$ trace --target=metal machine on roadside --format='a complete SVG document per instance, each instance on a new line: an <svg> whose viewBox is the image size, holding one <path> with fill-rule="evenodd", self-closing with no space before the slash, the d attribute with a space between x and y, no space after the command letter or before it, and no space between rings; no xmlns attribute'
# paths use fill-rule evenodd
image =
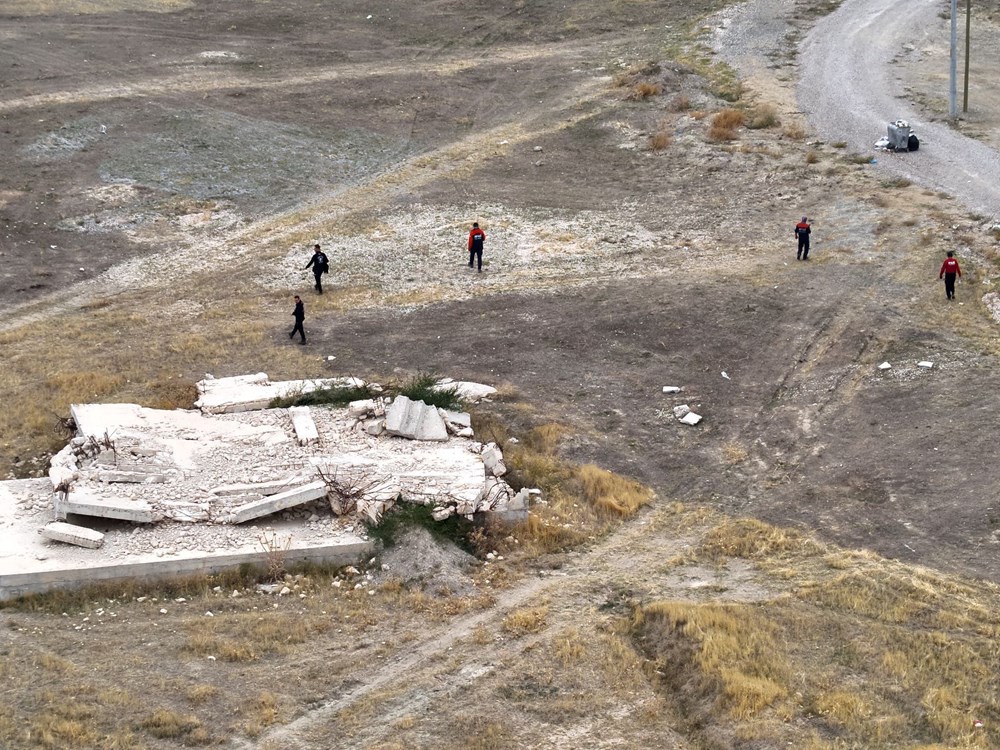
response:
<svg viewBox="0 0 1000 750"><path fill-rule="evenodd" d="M919 149L919 140L907 121L901 119L889 123L887 135L876 142L875 147L883 150L898 151L915 151Z"/></svg>

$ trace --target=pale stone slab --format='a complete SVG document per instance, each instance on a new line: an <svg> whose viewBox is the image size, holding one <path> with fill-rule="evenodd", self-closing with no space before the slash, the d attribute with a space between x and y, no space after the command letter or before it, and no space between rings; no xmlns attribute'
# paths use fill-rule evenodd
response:
<svg viewBox="0 0 1000 750"><path fill-rule="evenodd" d="M227 521L236 525L255 518L272 514L288 508L325 497L328 490L327 485L320 480L309 484L286 491L255 502L246 504L237 508Z"/></svg>
<svg viewBox="0 0 1000 750"><path fill-rule="evenodd" d="M469 413L449 410L442 408L438 408L438 412L450 428L454 427L455 431L465 428L471 428L471 416Z"/></svg>
<svg viewBox="0 0 1000 750"><path fill-rule="evenodd" d="M40 530L43 537L52 540L92 549L100 548L104 542L104 534L87 528L63 522L51 522Z"/></svg>
<svg viewBox="0 0 1000 750"><path fill-rule="evenodd" d="M930 361L921 361L917 363L918 367L929 369L934 367L934 363Z"/></svg>
<svg viewBox="0 0 1000 750"><path fill-rule="evenodd" d="M145 501L134 501L117 498L100 498L78 491L74 491L65 496L58 492L54 503L57 517L64 518L69 514L118 519L138 523L153 523L158 519L152 508Z"/></svg>
<svg viewBox="0 0 1000 750"><path fill-rule="evenodd" d="M414 401L404 396L398 396L387 410L385 428L389 434L416 440L431 441L447 441L448 434L444 421L437 412L436 408L421 401Z"/></svg>
<svg viewBox="0 0 1000 750"><path fill-rule="evenodd" d="M677 386L663 386L662 391L664 393L678 393L682 391L682 388Z"/></svg>
<svg viewBox="0 0 1000 750"><path fill-rule="evenodd" d="M199 381L197 385L200 395L195 404L202 412L211 414L234 413L264 409L276 398L283 398L308 393L319 389L338 387L361 387L365 383L361 379L350 377L270 382L264 372L250 377L242 376Z"/></svg>
<svg viewBox="0 0 1000 750"><path fill-rule="evenodd" d="M375 399L361 399L349 403L347 408L348 416L355 418L365 418L376 413L376 403Z"/></svg>
<svg viewBox="0 0 1000 750"><path fill-rule="evenodd" d="M481 454L486 474L501 478L507 470L502 452L496 443L489 443L484 448Z"/></svg>
<svg viewBox="0 0 1000 750"><path fill-rule="evenodd" d="M702 416L690 411L679 420L683 424L691 426L697 425L702 419Z"/></svg>
<svg viewBox="0 0 1000 750"><path fill-rule="evenodd" d="M886 370L891 369L892 365L888 362L886 361L878 365L878 369L882 370Z"/></svg>
<svg viewBox="0 0 1000 750"><path fill-rule="evenodd" d="M491 386L486 385L469 381L456 381L450 378L443 378L432 388L436 390L454 390L459 397L468 401L477 402L483 399L497 394L497 389Z"/></svg>
<svg viewBox="0 0 1000 750"><path fill-rule="evenodd" d="M679 420L685 417L691 410L687 404L681 404L673 407L672 411L675 417Z"/></svg>
<svg viewBox="0 0 1000 750"><path fill-rule="evenodd" d="M296 436L299 445L304 446L319 442L319 435L318 430L310 412L309 406L296 406L288 409Z"/></svg>
<svg viewBox="0 0 1000 750"><path fill-rule="evenodd" d="M255 494L264 496L273 495L287 490L298 485L307 478L302 476L294 476L283 479L260 483L252 483L221 485L210 490L212 494L223 496L237 496L247 494Z"/></svg>

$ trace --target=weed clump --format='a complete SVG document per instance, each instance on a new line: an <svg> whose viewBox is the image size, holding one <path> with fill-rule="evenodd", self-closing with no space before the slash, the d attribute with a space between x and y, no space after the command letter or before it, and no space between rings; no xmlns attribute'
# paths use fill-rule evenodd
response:
<svg viewBox="0 0 1000 750"><path fill-rule="evenodd" d="M455 387L438 387L439 377L429 373L420 373L401 386L387 389L390 393L405 396L415 401L422 401L428 405L451 410L463 409L464 404Z"/></svg>
<svg viewBox="0 0 1000 750"><path fill-rule="evenodd" d="M742 126L745 120L744 113L738 109L729 108L718 111L712 118L708 136L709 141L717 142L734 140L738 137L736 129Z"/></svg>
<svg viewBox="0 0 1000 750"><path fill-rule="evenodd" d="M643 101L651 97L660 95L663 91L663 87L661 84L642 81L633 85L625 98L630 101Z"/></svg>
<svg viewBox="0 0 1000 750"><path fill-rule="evenodd" d="M269 404L269 408L286 408L294 406L345 405L353 401L371 398L376 395L367 384L362 385L338 386L325 387L302 393L273 399Z"/></svg>
<svg viewBox="0 0 1000 750"><path fill-rule="evenodd" d="M751 108L746 117L746 127L753 129L761 129L770 128L780 124L775 107L769 104L761 104Z"/></svg>
<svg viewBox="0 0 1000 750"><path fill-rule="evenodd" d="M672 138L670 134L661 130L652 135L649 140L649 149L653 151L661 151L669 148L672 143Z"/></svg>

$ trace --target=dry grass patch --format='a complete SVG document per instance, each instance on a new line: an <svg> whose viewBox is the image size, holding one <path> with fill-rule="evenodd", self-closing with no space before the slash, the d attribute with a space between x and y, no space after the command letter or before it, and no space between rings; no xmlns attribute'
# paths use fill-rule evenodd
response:
<svg viewBox="0 0 1000 750"><path fill-rule="evenodd" d="M266 728L278 723L281 715L279 698L271 692L263 692L243 707L241 713L245 718L243 730L248 737L258 737Z"/></svg>
<svg viewBox="0 0 1000 750"><path fill-rule="evenodd" d="M230 614L191 621L184 625L189 634L183 647L184 651L199 656L213 656L228 662L241 662L254 661L269 655L285 653L330 628L330 619L309 615L295 615L277 612L251 618L241 614Z"/></svg>
<svg viewBox="0 0 1000 750"><path fill-rule="evenodd" d="M728 441L722 447L722 454L725 462L731 465L735 465L745 462L750 455L743 445L735 441Z"/></svg>
<svg viewBox="0 0 1000 750"><path fill-rule="evenodd" d="M817 163L820 159L820 154L815 150L809 150L805 156L805 160L807 164L813 164Z"/></svg>
<svg viewBox="0 0 1000 750"><path fill-rule="evenodd" d="M790 140L801 141L805 139L807 132L804 127L796 123L792 123L784 127L782 131L782 135Z"/></svg>
<svg viewBox="0 0 1000 750"><path fill-rule="evenodd" d="M599 514L621 518L631 517L654 497L652 490L638 482L623 477L591 464L579 466L577 475L582 488L582 495Z"/></svg>
<svg viewBox="0 0 1000 750"><path fill-rule="evenodd" d="M726 557L736 557L752 559L766 558L773 559L794 553L803 554L820 554L822 549L818 544L798 531L776 527L754 519L729 519L712 528L705 536L698 550L702 554L712 559L720 559Z"/></svg>
<svg viewBox="0 0 1000 750"><path fill-rule="evenodd" d="M663 87L660 83L644 82L635 83L626 94L625 99L629 101L643 101L652 97L661 95L663 91Z"/></svg>
<svg viewBox="0 0 1000 750"><path fill-rule="evenodd" d="M737 128L741 127L744 123L744 115L742 111L736 109L728 108L720 111L713 115L707 137L709 141L716 142L720 142L734 140L738 137L737 132Z"/></svg>
<svg viewBox="0 0 1000 750"><path fill-rule="evenodd" d="M649 137L649 149L653 151L661 151L670 147L673 141L672 137L668 132L658 131Z"/></svg>
<svg viewBox="0 0 1000 750"><path fill-rule="evenodd" d="M759 104L754 106L747 112L746 119L746 127L753 129L762 129L774 127L780 124L776 108L770 104Z"/></svg>
<svg viewBox="0 0 1000 750"><path fill-rule="evenodd" d="M537 607L525 608L514 610L503 619L501 627L503 631L515 637L519 637L529 634L537 633L547 627L548 606L539 606Z"/></svg>
<svg viewBox="0 0 1000 750"><path fill-rule="evenodd" d="M682 112L690 110L692 105L688 96L682 93L673 96L667 106L670 111L677 112Z"/></svg>
<svg viewBox="0 0 1000 750"><path fill-rule="evenodd" d="M192 715L183 715L169 709L160 708L156 710L140 722L140 728L152 736L161 739L180 740L184 746L210 745L213 740L198 718Z"/></svg>
<svg viewBox="0 0 1000 750"><path fill-rule="evenodd" d="M198 705L205 702L215 697L218 693L218 688L213 685L207 684L190 685L185 691L185 696L190 703Z"/></svg>

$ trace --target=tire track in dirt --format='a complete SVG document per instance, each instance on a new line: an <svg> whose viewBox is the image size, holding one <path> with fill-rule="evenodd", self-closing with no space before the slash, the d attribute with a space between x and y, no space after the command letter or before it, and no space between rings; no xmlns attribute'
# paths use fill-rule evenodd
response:
<svg viewBox="0 0 1000 750"><path fill-rule="evenodd" d="M344 748L366 748L392 731L394 721L418 712L420 707L469 685L494 671L494 667L524 654L555 633L605 616L596 612L612 592L631 591L641 598L701 601L704 582L696 579L704 570L685 577L683 570L664 571L664 560L690 550L698 537L678 535L674 529L665 537L655 532L662 526L672 526L675 520L668 508L653 508L644 512L589 549L577 553L559 572L530 580L501 593L489 609L461 617L444 626L410 650L374 667L360 669L344 678L346 683L358 685L254 740L234 740L242 750L321 750L330 746L321 728L340 713L391 686L405 685L405 689L389 698L387 712L379 715L379 721L352 736L349 744L338 744ZM488 650L468 640L479 626L498 633L505 615L527 604L547 604L546 627L541 633L491 645ZM711 600L751 602L768 600L779 593L759 582L753 569L735 564L711 573ZM663 738L666 747L687 745L680 735ZM647 572L640 581L635 578L637 568Z"/></svg>
<svg viewBox="0 0 1000 750"><path fill-rule="evenodd" d="M574 53L585 54L587 48L571 43L555 43L546 45L524 45L472 55L437 56L430 60L417 59L388 64L367 62L351 63L320 70L304 71L281 76L256 75L250 76L227 70L222 66L198 66L198 70L188 70L170 77L150 77L108 86L94 86L26 96L0 101L0 112L67 104L94 103L117 99L144 98L174 94L185 94L234 89L291 89L314 86L318 84L418 75L449 76L484 65L520 63Z"/></svg>

